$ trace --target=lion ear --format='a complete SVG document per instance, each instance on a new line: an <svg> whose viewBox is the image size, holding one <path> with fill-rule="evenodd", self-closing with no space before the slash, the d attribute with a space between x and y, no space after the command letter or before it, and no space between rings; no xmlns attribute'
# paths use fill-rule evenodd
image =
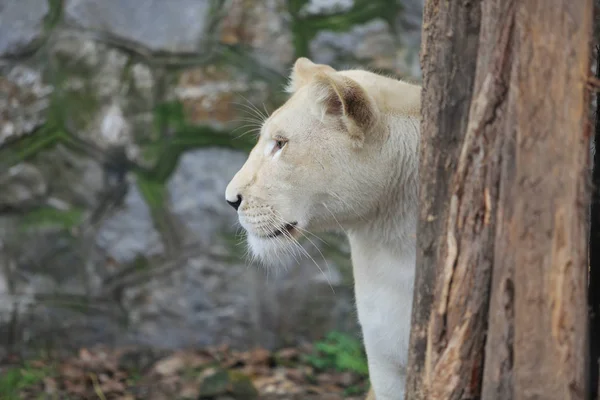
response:
<svg viewBox="0 0 600 400"><path fill-rule="evenodd" d="M374 103L363 88L355 81L337 73L332 74L320 74L315 78L314 83L316 98L316 104L318 111L322 116L327 115L339 118L351 137L355 140L355 146L360 147L364 141L366 132L375 124L377 117L377 110Z"/></svg>
<svg viewBox="0 0 600 400"><path fill-rule="evenodd" d="M307 58L301 57L296 60L290 75L288 84L285 91L289 93L294 93L301 87L309 83L318 73L336 72L335 69L328 65L322 64L316 64Z"/></svg>

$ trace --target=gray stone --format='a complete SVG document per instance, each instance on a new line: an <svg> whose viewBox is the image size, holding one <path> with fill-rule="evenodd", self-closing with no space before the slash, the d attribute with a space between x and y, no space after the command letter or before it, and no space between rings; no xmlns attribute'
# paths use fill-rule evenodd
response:
<svg viewBox="0 0 600 400"><path fill-rule="evenodd" d="M320 31L310 43L311 54L315 62L329 64L341 68L358 65L380 68L393 68L395 57L396 45L395 40L387 23L380 19L375 19L364 24L355 26L346 32Z"/></svg>
<svg viewBox="0 0 600 400"><path fill-rule="evenodd" d="M111 148L117 146L125 148L127 156L131 159L142 163L138 141L145 141L153 134L152 109L155 103L154 92L155 79L152 70L140 62L130 65L130 58L127 54L84 36L78 36L71 33L64 33L57 36L51 45L50 51L51 69L54 75L60 77L56 83L56 87L60 94L61 107L56 108L62 112L68 129L73 133L103 149Z"/></svg>
<svg viewBox="0 0 600 400"><path fill-rule="evenodd" d="M396 26L400 34L400 39L401 45L399 49L398 57L403 65L404 70L406 74L412 77L420 79L421 73L419 55L421 40L421 29L423 14L424 0L403 0L402 5L402 12L397 16Z"/></svg>
<svg viewBox="0 0 600 400"><path fill-rule="evenodd" d="M39 71L23 65L6 66L0 69L0 146L8 140L17 138L32 132L46 121L46 112L49 105L49 97L53 90L51 86L44 82Z"/></svg>
<svg viewBox="0 0 600 400"><path fill-rule="evenodd" d="M227 0L221 10L222 15L218 33L220 41L227 44L243 45L251 50L251 55L261 62L263 66L270 68L280 73L287 74L287 69L293 61L294 53L293 36L291 30L292 18L288 11L287 1L283 0Z"/></svg>
<svg viewBox="0 0 600 400"><path fill-rule="evenodd" d="M338 68L367 68L377 70L391 71L400 76L415 78L420 77L420 68L418 56L420 36L420 28L411 30L401 27L406 21L405 17L399 17L398 23L401 34L399 39L395 37L387 22L382 19L375 19L361 25L356 25L348 31L339 32L324 30L319 32L310 43L311 56L315 62L329 64Z"/></svg>
<svg viewBox="0 0 600 400"><path fill-rule="evenodd" d="M28 50L29 46L43 35L44 25L44 19L49 11L49 5L47 0L2 0L0 3L0 57L11 55L16 55Z"/></svg>
<svg viewBox="0 0 600 400"><path fill-rule="evenodd" d="M197 244L192 254L179 260L170 260L150 266L151 278L125 288L122 303L128 314L129 328L124 338L125 342L172 348L211 345L218 343L227 343L239 348L246 348L258 345L271 348L319 338L332 329L355 330L357 326L354 318L351 286L342 281L338 265L329 260L325 262L312 252L317 266L309 259L300 260L298 264L289 263L267 273L256 265L247 265L248 260L221 256L214 250L220 246Z"/></svg>
<svg viewBox="0 0 600 400"><path fill-rule="evenodd" d="M134 343L165 347L203 346L216 343L230 343L244 347L252 344L252 317L255 305L248 299L251 292L248 282L253 272L242 265L229 264L211 257L209 248L199 247L197 253L205 254L182 260L173 265L173 270L167 274L158 274L148 281L127 288L124 293L123 304L127 309L131 327L128 333L128 340ZM160 271L167 263L152 266Z"/></svg>
<svg viewBox="0 0 600 400"><path fill-rule="evenodd" d="M232 230L235 225L237 218L235 212L224 200L224 195L227 183L244 163L247 155L241 152L223 149L202 149L185 153L180 159L178 166L167 185L171 211L189 231L188 238L191 242L214 243L216 234L220 231ZM202 170L202 174L197 173Z"/></svg>
<svg viewBox="0 0 600 400"><path fill-rule="evenodd" d="M209 64L184 70L177 76L177 83L172 89L168 96L170 100L175 100L183 104L186 120L196 124L208 124L221 129L236 126L245 125L250 128L249 119L263 120L266 115L265 107L272 109L276 107L277 93L273 93L275 89L264 80L254 79L247 72L244 66L220 65ZM241 130L235 131L236 135L241 135L245 132Z"/></svg>
<svg viewBox="0 0 600 400"><path fill-rule="evenodd" d="M162 253L164 249L159 232L155 228L151 213L136 185L132 184L129 188L123 204L118 210L106 218L101 224L98 230L96 242L99 248L118 263L131 263L137 256L148 257Z"/></svg>
<svg viewBox="0 0 600 400"><path fill-rule="evenodd" d="M207 29L210 24L210 14L211 2L207 0L94 0L67 0L65 6L65 13L68 21L84 28L105 33L141 44L153 51L176 52L190 52L200 50L207 37Z"/></svg>
<svg viewBox="0 0 600 400"><path fill-rule="evenodd" d="M16 165L1 173L0 174L0 186L2 189L0 192L0 210L5 209L26 209L43 203L47 188L46 182L42 174L35 166L26 163L22 163Z"/></svg>
<svg viewBox="0 0 600 400"><path fill-rule="evenodd" d="M318 338L332 329L350 331L357 330L347 242L322 234L329 246L310 235L294 260L284 260L277 268L266 269L246 258L246 247L234 212L224 200L225 186L246 159L245 153L208 148L184 152L165 186L165 205L148 206L133 176L127 176L127 157L152 171L157 155L157 140L167 139L183 123L227 128L250 117L247 107L274 109L282 102L277 95L294 59L293 23L286 0L226 0L213 16L213 0L63 0L65 23L44 42L44 16L49 14L47 0L0 0L0 56L20 54L43 42L44 48L29 60L0 59L0 144L3 158L18 154L10 147L20 136L66 128L69 143L54 143L0 174L0 296L11 301L0 301L0 337L9 329L29 345L49 341L58 347L88 346L96 343L149 345L170 348L228 343L238 347L291 345ZM321 30L310 42L311 58L340 68L359 66L417 76L422 0L403 0L403 10L396 19L398 38L381 18L351 27L347 32ZM328 16L351 8L355 0L311 0L303 3L302 16ZM210 63L188 64L188 60L205 59L214 42L237 48ZM149 61L139 54L192 52L192 58L168 57L169 63L186 62L176 68L164 68L162 55ZM154 109L165 100L183 104L185 122L176 108ZM159 133L155 125L156 115L169 119L169 129ZM19 304L18 330L13 330L13 305ZM129 53L123 47L141 50Z"/></svg>
<svg viewBox="0 0 600 400"><path fill-rule="evenodd" d="M345 12L351 9L354 5L354 0L309 0L302 8L299 13L301 17L312 15L329 15L334 13L338 13Z"/></svg>
<svg viewBox="0 0 600 400"><path fill-rule="evenodd" d="M77 208L90 212L99 206L101 194L110 188L105 185L104 172L102 166L98 161L69 149L62 144L58 145L39 153L32 159L32 163L39 169L49 187L46 199L46 204L57 209L66 210Z"/></svg>

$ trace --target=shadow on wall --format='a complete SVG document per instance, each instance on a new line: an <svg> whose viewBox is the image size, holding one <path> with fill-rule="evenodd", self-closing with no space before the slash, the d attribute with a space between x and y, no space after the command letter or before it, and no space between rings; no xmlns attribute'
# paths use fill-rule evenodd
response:
<svg viewBox="0 0 600 400"><path fill-rule="evenodd" d="M310 260L268 275L245 259L234 213L223 200L225 185L242 164L254 140L252 131L264 116L284 101L282 89L289 68L298 55L340 68L360 66L406 78L419 79L418 56L422 0L362 0L212 0L204 2L190 0L130 0L6 0L0 6L0 297L0 346L81 346L96 343L124 344L133 343L170 348L226 342L242 348L259 344L270 348L320 337L332 329L354 332L356 328L347 246L341 237L324 235L329 245L309 250L323 272Z"/></svg>

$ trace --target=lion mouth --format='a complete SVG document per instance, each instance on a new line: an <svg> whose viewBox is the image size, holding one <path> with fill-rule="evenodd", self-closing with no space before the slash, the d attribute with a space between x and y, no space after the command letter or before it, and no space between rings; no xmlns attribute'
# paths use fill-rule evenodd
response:
<svg viewBox="0 0 600 400"><path fill-rule="evenodd" d="M292 222L294 223L288 223L282 228L278 229L275 231L265 236L267 238L273 238L286 234L286 236L289 236L293 231L296 227L298 223L296 222Z"/></svg>

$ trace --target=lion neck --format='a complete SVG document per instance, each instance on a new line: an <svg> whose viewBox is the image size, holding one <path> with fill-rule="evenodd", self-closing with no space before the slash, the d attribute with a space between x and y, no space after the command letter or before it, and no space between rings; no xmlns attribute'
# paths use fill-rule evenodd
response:
<svg viewBox="0 0 600 400"><path fill-rule="evenodd" d="M373 208L367 212L366 216L355 222L347 233L351 240L384 246L395 252L404 252L413 249L416 242L416 227L418 211L418 171L419 121L413 117L389 117L387 121L386 128L390 134L385 147L386 152L381 155L383 160L380 172L384 181L382 192L377 195L378 200Z"/></svg>
<svg viewBox="0 0 600 400"><path fill-rule="evenodd" d="M386 268L401 264L405 265L405 269L411 270L414 266L414 259L416 251L416 236L418 209L418 161L419 121L413 117L389 117L387 126L390 133L381 170L384 174L385 190L380 193L375 207L367 213L366 217L354 223L347 231L351 247L354 269L365 271L375 268Z"/></svg>

